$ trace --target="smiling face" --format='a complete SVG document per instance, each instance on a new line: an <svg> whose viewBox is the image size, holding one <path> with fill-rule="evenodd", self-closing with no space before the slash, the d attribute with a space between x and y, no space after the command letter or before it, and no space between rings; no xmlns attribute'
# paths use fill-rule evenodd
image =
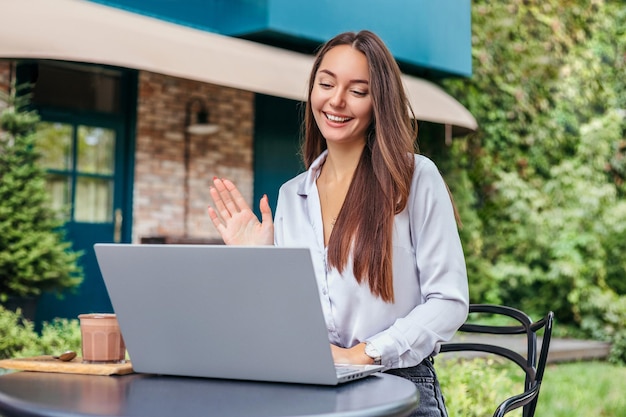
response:
<svg viewBox="0 0 626 417"><path fill-rule="evenodd" d="M373 107L370 92L370 82L368 61L365 55L349 45L339 45L328 51L323 58L316 74L310 97L311 109L317 125L328 145L332 143L343 144L364 144L366 140L366 132L372 121Z"/></svg>

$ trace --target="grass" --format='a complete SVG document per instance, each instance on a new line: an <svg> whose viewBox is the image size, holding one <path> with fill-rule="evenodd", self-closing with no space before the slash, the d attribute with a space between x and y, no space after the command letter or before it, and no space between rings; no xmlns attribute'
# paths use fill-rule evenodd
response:
<svg viewBox="0 0 626 417"><path fill-rule="evenodd" d="M546 369L536 412L536 417L626 417L626 367L603 362L593 361L555 364L551 364ZM502 365L490 360L479 359L460 363L453 361L438 361L436 365L446 400L450 417L466 417L491 416L497 405L508 396L520 392L522 381L520 373L514 366ZM521 410L515 410L506 417L521 417Z"/></svg>
<svg viewBox="0 0 626 417"><path fill-rule="evenodd" d="M613 365L606 362L579 362L554 365L549 365L544 377L536 413L537 417L621 417L626 416L626 367Z"/></svg>

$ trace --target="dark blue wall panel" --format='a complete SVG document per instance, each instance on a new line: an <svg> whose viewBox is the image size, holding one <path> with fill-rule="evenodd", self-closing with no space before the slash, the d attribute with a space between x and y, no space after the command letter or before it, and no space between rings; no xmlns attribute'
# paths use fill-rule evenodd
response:
<svg viewBox="0 0 626 417"><path fill-rule="evenodd" d="M369 29L380 35L390 48L396 59L419 72L466 76L471 75L471 0L263 0L92 0L99 3L110 5L161 19L217 33L262 41L269 38L288 40L292 46L300 42L312 45L321 43L338 33L349 30Z"/></svg>

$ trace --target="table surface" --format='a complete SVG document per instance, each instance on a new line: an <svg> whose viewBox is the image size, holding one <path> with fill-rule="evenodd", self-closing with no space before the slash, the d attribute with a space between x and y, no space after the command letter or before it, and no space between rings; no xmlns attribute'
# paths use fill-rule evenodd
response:
<svg viewBox="0 0 626 417"><path fill-rule="evenodd" d="M116 376L84 375L34 372L13 372L0 377L0 415L7 417L18 416L46 416L50 417L71 416L123 416L180 417L207 416L233 417L330 416L334 417L377 416L408 416L417 406L418 398L417 390L412 382L396 376L379 373L364 379L333 387L313 385L192 378L139 374Z"/></svg>

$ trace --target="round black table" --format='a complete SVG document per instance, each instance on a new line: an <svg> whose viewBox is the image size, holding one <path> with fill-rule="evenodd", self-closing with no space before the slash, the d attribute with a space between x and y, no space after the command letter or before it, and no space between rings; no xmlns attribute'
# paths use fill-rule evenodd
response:
<svg viewBox="0 0 626 417"><path fill-rule="evenodd" d="M191 417L195 416L244 417L319 416L342 417L407 416L418 406L418 394L414 384L407 380L389 374L376 374L361 380L333 387L323 386L178 377L138 374L119 376L106 376L29 372L13 372L0 377L0 415L5 417L22 416L72 417L89 416Z"/></svg>

